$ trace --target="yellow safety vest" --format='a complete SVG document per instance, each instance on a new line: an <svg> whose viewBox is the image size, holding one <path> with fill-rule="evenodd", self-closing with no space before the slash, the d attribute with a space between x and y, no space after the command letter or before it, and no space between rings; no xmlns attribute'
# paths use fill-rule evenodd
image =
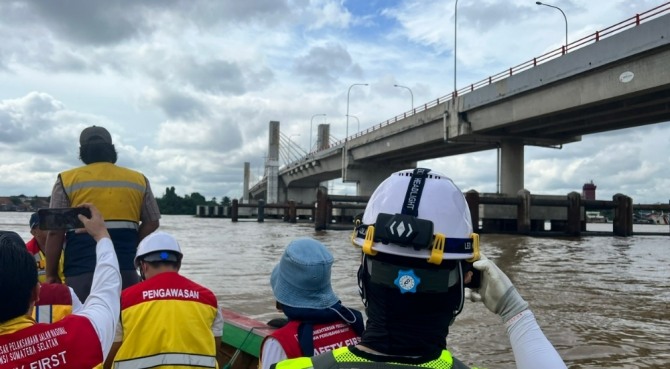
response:
<svg viewBox="0 0 670 369"><path fill-rule="evenodd" d="M65 171L60 174L63 187L73 207L87 202L92 203L99 209L106 221L127 221L139 223L143 199L146 188L146 179L141 173L105 162L91 164Z"/></svg>
<svg viewBox="0 0 670 369"><path fill-rule="evenodd" d="M449 351L443 350L439 358L431 361L419 364L412 364L393 362L375 362L356 355L350 351L348 347L342 347L314 357L304 357L285 360L280 362L275 365L275 369L326 369L335 368L342 369L371 367L362 363L367 363L374 364L374 368L380 369L384 367L391 369L405 367L413 367L431 369L448 369L455 368L453 358Z"/></svg>
<svg viewBox="0 0 670 369"><path fill-rule="evenodd" d="M123 331L122 343L114 359L114 368L119 369L150 368L218 368L216 357L216 346L211 328L216 318L218 306L215 295L209 290L174 272L164 272L122 291L121 306L121 320Z"/></svg>

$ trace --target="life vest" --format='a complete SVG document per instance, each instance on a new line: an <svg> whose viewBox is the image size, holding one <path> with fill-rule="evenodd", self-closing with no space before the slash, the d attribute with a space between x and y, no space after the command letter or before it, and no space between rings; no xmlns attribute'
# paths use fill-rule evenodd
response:
<svg viewBox="0 0 670 369"><path fill-rule="evenodd" d="M283 327L274 331L273 333L265 338L272 337L278 341L284 350L288 358L294 358L302 356L312 356L341 347L358 344L361 340L359 335L354 330L352 326L341 320L336 322L320 324L314 324L312 330L312 337L307 337L312 339L313 345L313 352L304 352L301 348L299 331L302 321L292 320Z"/></svg>
<svg viewBox="0 0 670 369"><path fill-rule="evenodd" d="M35 260L38 272L38 281L41 283L46 283L46 257L39 247L37 240L34 236L31 240L26 243L26 246L28 250L33 256ZM63 267L63 256L61 253L61 257L59 262L58 275L62 282L64 282Z"/></svg>
<svg viewBox="0 0 670 369"><path fill-rule="evenodd" d="M40 289L39 298L33 310L32 315L36 322L41 323L54 323L64 318L72 313L72 296L68 287L63 284L41 284Z"/></svg>
<svg viewBox="0 0 670 369"><path fill-rule="evenodd" d="M36 324L29 318L22 316L0 325L0 369L29 368L47 368L70 369L93 368L102 363L103 355L100 341L91 322L86 317L75 315L70 315L54 324Z"/></svg>
<svg viewBox="0 0 670 369"><path fill-rule="evenodd" d="M123 330L123 340L114 360L114 368L121 369L134 368L176 368L187 367L218 368L216 357L216 347L211 329L217 314L218 306L215 295L209 290L174 272L164 272L126 289L122 292L121 303L121 322Z"/></svg>
<svg viewBox="0 0 670 369"><path fill-rule="evenodd" d="M426 369L430 368L435 369L465 369L469 368L459 361L454 359L449 351L443 350L440 357L430 361L416 364L408 363L402 363L395 361L372 361L357 355L347 347L342 347L314 357L303 357L285 360L274 365L274 369L330 369L334 368L341 369L349 369L367 367L373 367L377 369L386 368L392 369L397 368L401 368L414 367ZM389 360L394 360L394 357L389 357ZM370 366L364 363L375 365Z"/></svg>
<svg viewBox="0 0 670 369"><path fill-rule="evenodd" d="M60 176L64 191L68 197L72 207L77 206L83 203L93 203L100 211L104 219L114 245L119 264L120 270L135 270L133 262L138 242L137 232L139 225L143 200L146 189L146 179L141 173L109 163L102 162L87 165L62 172ZM66 236L65 261L64 270L65 276L73 276L94 271L95 264L95 241L88 234L82 233L67 232Z"/></svg>

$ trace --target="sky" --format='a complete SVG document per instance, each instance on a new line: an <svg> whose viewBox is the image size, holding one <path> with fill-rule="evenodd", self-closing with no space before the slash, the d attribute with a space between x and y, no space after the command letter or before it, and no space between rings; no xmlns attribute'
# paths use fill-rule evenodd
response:
<svg viewBox="0 0 670 369"><path fill-rule="evenodd" d="M179 196L198 192L207 198L242 197L244 162L250 162L252 185L263 175L270 120L280 121L280 131L305 152L315 143L318 124L328 123L335 141L412 109L410 104L420 105L450 93L454 83L454 1L401 0L127 0L105 1L77 0L2 0L0 8L0 195L48 196L59 172L82 164L78 158L78 138L82 129L93 124L109 129L119 156L117 164L145 173L156 197L164 196L166 187L174 187ZM524 187L532 193L561 195L580 190L590 180L597 185L597 199L610 201L615 193L627 194L636 203L667 203L670 197L670 122L585 136L580 141L557 149L526 146ZM565 38L565 21L560 11L525 0L459 0L457 11L457 84L461 88L562 46ZM547 3L561 8L567 17L569 40L579 39L666 2L657 0L555 0ZM451 177L463 191L496 192L496 150L418 162ZM329 185L335 193L355 195L355 188L336 180ZM354 83L370 84L351 88L349 129L346 125L347 90Z"/></svg>

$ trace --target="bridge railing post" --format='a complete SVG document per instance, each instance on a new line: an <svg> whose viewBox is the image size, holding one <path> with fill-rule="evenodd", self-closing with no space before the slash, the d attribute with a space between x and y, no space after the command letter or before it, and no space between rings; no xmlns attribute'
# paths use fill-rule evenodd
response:
<svg viewBox="0 0 670 369"><path fill-rule="evenodd" d="M616 194L613 196L613 200L615 207L613 225L613 233L617 236L627 237L632 235L632 218L633 220L632 211L632 199L622 194Z"/></svg>
<svg viewBox="0 0 670 369"><path fill-rule="evenodd" d="M296 208L295 201L289 201L288 206L288 222L291 223L296 223L297 221L297 212Z"/></svg>
<svg viewBox="0 0 670 369"><path fill-rule="evenodd" d="M517 233L522 234L529 234L531 226L530 216L531 200L531 195L529 191L523 189L518 191L517 195L519 202L517 206Z"/></svg>
<svg viewBox="0 0 670 369"><path fill-rule="evenodd" d="M315 230L324 230L327 228L328 214L327 216L328 206L328 195L326 187L319 187L317 190L316 208L315 213L314 224Z"/></svg>
<svg viewBox="0 0 670 369"><path fill-rule="evenodd" d="M581 208L581 195L576 192L570 192L567 196L568 203L567 214L567 220L566 233L575 236L580 236L582 228L581 215L582 215Z"/></svg>
<svg viewBox="0 0 670 369"><path fill-rule="evenodd" d="M265 200L262 199L258 201L258 209L257 222L264 222L264 216L265 204Z"/></svg>
<svg viewBox="0 0 670 369"><path fill-rule="evenodd" d="M232 201L231 218L232 222L237 222L238 220L238 214L239 202L237 199L233 199Z"/></svg>

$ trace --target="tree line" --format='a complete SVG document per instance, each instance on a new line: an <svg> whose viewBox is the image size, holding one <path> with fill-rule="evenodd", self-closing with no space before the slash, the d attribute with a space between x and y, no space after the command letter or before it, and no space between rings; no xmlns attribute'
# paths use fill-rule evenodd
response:
<svg viewBox="0 0 670 369"><path fill-rule="evenodd" d="M175 193L175 187L173 186L166 189L165 193L161 198L156 198L161 214L172 215L191 215L195 214L197 205L202 205L215 206L219 205L224 206L230 206L232 200L225 195L219 204L215 196L209 201L198 192L194 192L189 195L187 193L183 198Z"/></svg>

